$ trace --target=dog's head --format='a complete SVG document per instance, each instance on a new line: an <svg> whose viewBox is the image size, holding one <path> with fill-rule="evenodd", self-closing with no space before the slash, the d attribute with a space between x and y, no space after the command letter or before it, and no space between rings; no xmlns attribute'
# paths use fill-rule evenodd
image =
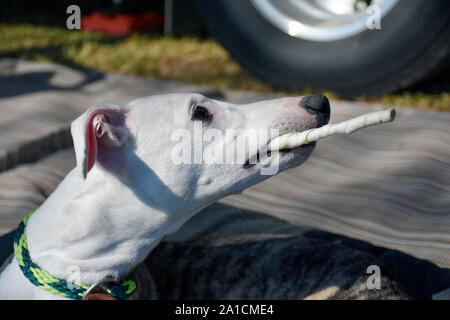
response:
<svg viewBox="0 0 450 320"><path fill-rule="evenodd" d="M276 136L290 132L299 132L324 125L328 122L330 113L329 102L324 96L311 96L264 101L245 105L236 105L210 99L198 94L167 94L136 99L124 106L106 105L91 108L73 122L71 127L77 159L77 170L89 181L91 169L113 175L128 186L140 191L145 199L147 193L159 198L163 198L175 207L181 205L188 209L196 210L229 194L240 192L249 186L258 183L271 175L299 165L305 161L314 149L314 144L305 145L291 150L271 151L267 149L268 143Z"/></svg>

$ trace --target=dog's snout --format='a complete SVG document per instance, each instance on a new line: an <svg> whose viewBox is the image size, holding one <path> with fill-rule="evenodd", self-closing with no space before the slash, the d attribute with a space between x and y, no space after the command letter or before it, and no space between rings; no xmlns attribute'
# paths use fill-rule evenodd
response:
<svg viewBox="0 0 450 320"><path fill-rule="evenodd" d="M328 123L330 116L330 106L328 98L323 95L316 95L306 96L301 99L299 106L303 108L308 112L316 115L321 125Z"/></svg>

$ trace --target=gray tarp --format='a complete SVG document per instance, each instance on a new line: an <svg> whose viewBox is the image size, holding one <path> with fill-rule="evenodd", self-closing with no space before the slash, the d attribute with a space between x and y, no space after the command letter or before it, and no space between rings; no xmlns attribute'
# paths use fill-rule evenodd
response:
<svg viewBox="0 0 450 320"><path fill-rule="evenodd" d="M365 241L378 246L396 249L416 257L430 261L442 267L450 268L450 114L406 108L397 109L397 119L392 123L366 129L349 136L336 136L320 141L310 159L301 167L285 172L247 190L242 194L224 199L222 203L266 213L296 225L320 229ZM53 151L71 145L68 130L71 120L92 105L104 102L124 103L136 97L168 92L207 92L209 88L152 79L96 73L71 69L66 67L3 59L0 63L0 106L2 113L0 120L0 212L0 235L11 231L28 211L42 203L74 164L73 150ZM378 109L384 106L331 100L332 121L336 122ZM221 99L239 103L267 99L275 96L225 90ZM213 211L204 223L193 225L173 237L183 238L200 234L215 225ZM246 222L249 229L259 225L234 212L231 216ZM275 231L273 225L263 225L267 232ZM39 160L43 149L50 155ZM29 164L20 164L28 160L39 161ZM230 224L230 233L234 230L236 224ZM210 95L221 95L211 91Z"/></svg>

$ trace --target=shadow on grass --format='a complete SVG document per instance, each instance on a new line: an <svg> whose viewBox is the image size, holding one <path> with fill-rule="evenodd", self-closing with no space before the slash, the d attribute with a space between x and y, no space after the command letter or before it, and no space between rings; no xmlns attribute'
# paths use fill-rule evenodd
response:
<svg viewBox="0 0 450 320"><path fill-rule="evenodd" d="M42 71L30 72L19 74L5 74L0 76L0 97L10 97L19 95L44 91L57 90L65 91L72 90L78 90L89 84L103 79L105 75L99 72L81 67L65 56L64 51L64 45L54 45L41 48L33 48L8 52L7 54L0 54L0 58L13 58L29 60L36 60L39 58L44 57L52 61L69 67L74 69L83 75L83 79L74 85L62 86L56 85L51 83L51 79L57 73L52 71ZM16 64L14 61L9 68L14 69Z"/></svg>

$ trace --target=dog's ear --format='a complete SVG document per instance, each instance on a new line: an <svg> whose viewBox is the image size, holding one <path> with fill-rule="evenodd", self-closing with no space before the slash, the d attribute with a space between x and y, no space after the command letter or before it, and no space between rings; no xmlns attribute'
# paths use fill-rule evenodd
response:
<svg viewBox="0 0 450 320"><path fill-rule="evenodd" d="M72 122L71 127L71 132L73 139L75 151L77 168L81 173L84 180L94 165L99 151L99 146L110 149L119 147L123 144L128 135L128 131L125 125L125 115L126 111L123 106L109 104L100 106L92 107Z"/></svg>

